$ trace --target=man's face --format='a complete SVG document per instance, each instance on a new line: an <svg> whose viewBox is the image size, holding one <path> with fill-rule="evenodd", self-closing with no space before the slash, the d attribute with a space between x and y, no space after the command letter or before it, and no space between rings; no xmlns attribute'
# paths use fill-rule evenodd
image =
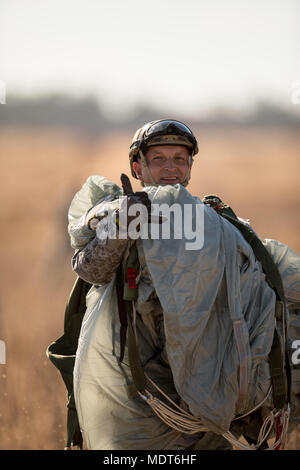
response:
<svg viewBox="0 0 300 470"><path fill-rule="evenodd" d="M183 182L190 171L189 164L189 151L186 147L179 145L158 145L149 148L145 155L149 169L155 182L160 185L171 185ZM145 183L153 184L146 168L143 167L142 163L139 161L133 163L133 167L139 180Z"/></svg>

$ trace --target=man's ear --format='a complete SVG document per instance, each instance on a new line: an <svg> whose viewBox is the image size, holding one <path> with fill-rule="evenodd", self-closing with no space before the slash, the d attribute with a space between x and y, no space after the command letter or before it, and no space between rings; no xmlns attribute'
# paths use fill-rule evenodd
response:
<svg viewBox="0 0 300 470"><path fill-rule="evenodd" d="M139 180L142 180L142 166L140 162L133 162L133 168Z"/></svg>

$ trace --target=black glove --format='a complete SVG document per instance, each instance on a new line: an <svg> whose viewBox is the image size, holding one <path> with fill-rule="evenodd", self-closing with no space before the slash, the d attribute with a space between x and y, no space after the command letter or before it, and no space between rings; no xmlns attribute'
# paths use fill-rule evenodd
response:
<svg viewBox="0 0 300 470"><path fill-rule="evenodd" d="M148 220L149 220L151 212L151 202L149 198L148 199L148 194L142 191L138 192L136 192L129 195L123 198L120 209L119 210L119 219L121 211L125 210L126 204L127 206L127 228L129 223L137 217L137 214L133 215L128 215L129 210L133 205L137 204L142 205L146 207L148 216Z"/></svg>
<svg viewBox="0 0 300 470"><path fill-rule="evenodd" d="M127 196L127 206L128 208L135 204L141 204L145 206L149 215L151 214L151 202L149 198L147 193L143 191L139 191L141 192L136 192L131 195Z"/></svg>

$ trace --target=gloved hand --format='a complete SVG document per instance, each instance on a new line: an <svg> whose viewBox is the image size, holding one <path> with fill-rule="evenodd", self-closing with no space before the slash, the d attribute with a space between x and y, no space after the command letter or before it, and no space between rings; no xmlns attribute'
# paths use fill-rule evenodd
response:
<svg viewBox="0 0 300 470"><path fill-rule="evenodd" d="M128 208L135 204L141 204L145 206L149 215L151 214L151 202L149 198L147 193L143 191L138 191L140 192L136 192L131 195L127 196L127 208Z"/></svg>
<svg viewBox="0 0 300 470"><path fill-rule="evenodd" d="M122 198L122 200L120 208L118 211L119 220L122 213L122 211L127 211L126 215L127 223L127 227L130 222L136 218L137 214L133 215L128 215L129 209L133 206L137 204L145 206L147 211L148 216L148 220L149 219L151 212L151 202L149 198L147 193L143 191L139 191L141 192L136 192Z"/></svg>
<svg viewBox="0 0 300 470"><path fill-rule="evenodd" d="M127 225L137 216L128 216L128 212L129 208L136 204L143 204L146 208L149 216L151 212L151 202L146 192L141 191L139 192L135 192L128 196L123 197L121 201L120 208L116 210L116 222L118 222L120 211L127 210ZM111 204L111 201L106 200L94 206L88 213L86 217L85 222L89 229L95 230L98 224L103 218L107 217L109 213L112 214L111 205L109 208L107 204ZM117 200L113 201L117 204Z"/></svg>
<svg viewBox="0 0 300 470"><path fill-rule="evenodd" d="M108 209L108 205L106 204L110 204L114 199L112 196L108 196L98 204L91 208L89 212L88 212L86 216L85 223L90 229L95 230L97 225L100 220L107 216L109 212Z"/></svg>
<svg viewBox="0 0 300 470"><path fill-rule="evenodd" d="M151 202L146 192L142 191L133 192L133 189L130 180L126 174L122 173L120 178L122 183L123 193L127 198L123 198L120 211L124 209L127 205L127 213L129 208L135 204L142 204L147 208L148 218L149 219L151 212ZM136 216L129 216L128 224ZM128 212L127 215L128 216Z"/></svg>

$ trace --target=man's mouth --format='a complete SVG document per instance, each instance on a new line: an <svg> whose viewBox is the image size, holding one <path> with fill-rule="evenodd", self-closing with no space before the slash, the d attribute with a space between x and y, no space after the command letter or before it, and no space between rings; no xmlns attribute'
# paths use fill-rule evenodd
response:
<svg viewBox="0 0 300 470"><path fill-rule="evenodd" d="M179 178L177 177L171 177L167 176L169 177L164 177L160 178L160 182L165 184L167 183L172 184L179 183Z"/></svg>

